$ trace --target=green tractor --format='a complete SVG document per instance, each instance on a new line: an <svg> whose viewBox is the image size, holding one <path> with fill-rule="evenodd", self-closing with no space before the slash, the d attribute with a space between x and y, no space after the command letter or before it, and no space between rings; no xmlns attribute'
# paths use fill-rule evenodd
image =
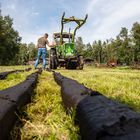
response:
<svg viewBox="0 0 140 140"><path fill-rule="evenodd" d="M59 33L55 33L54 32L53 37L56 43L56 45L55 47L50 49L50 69L57 69L58 65L60 67L65 67L67 69L78 69L82 70L84 65L83 56L77 53L75 41L75 37L77 29L78 29L86 22L88 15L85 16L85 19L77 19L73 16L69 18L64 18L65 14L64 12L61 21L61 32ZM69 23L71 22L75 22L77 24L76 28L75 28L73 33L70 33L70 28L68 34L67 32L63 32L64 24Z"/></svg>

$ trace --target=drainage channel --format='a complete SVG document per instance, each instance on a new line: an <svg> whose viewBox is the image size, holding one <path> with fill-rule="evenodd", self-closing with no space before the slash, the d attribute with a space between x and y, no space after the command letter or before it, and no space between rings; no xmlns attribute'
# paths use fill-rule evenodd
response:
<svg viewBox="0 0 140 140"><path fill-rule="evenodd" d="M76 114L75 119L79 126L82 139L83 140L139 140L140 136L140 114L137 113L132 110L127 106L107 98L100 93L92 90L79 83L75 80L65 77L59 73L54 72L54 78L57 83L61 86L61 93L62 99L67 109L74 108L76 109Z"/></svg>
<svg viewBox="0 0 140 140"><path fill-rule="evenodd" d="M26 79L26 80L15 86L0 91L0 139L4 140L7 139L8 139L10 132L15 123L17 119L17 115L20 109L25 105L31 101L31 98L33 94L33 90L36 84L39 72L40 74L41 72L40 70L36 72L29 75ZM20 72L22 71L21 69Z"/></svg>

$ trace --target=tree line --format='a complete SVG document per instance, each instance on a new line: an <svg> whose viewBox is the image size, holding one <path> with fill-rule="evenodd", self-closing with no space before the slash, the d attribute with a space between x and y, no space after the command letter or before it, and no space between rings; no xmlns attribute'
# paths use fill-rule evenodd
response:
<svg viewBox="0 0 140 140"><path fill-rule="evenodd" d="M0 65L22 65L27 63L28 61L29 60L35 58L37 51L35 48L35 46L33 43L27 44L29 45L21 43L21 39L22 39L19 35L19 34L13 27L13 19L8 16L4 16L0 15Z"/></svg>
<svg viewBox="0 0 140 140"><path fill-rule="evenodd" d="M78 53L82 54L86 60L87 57L95 61L93 62L103 63L107 63L112 60L117 62L117 63L122 65L123 64L127 65L140 64L140 23L137 22L133 24L132 28L129 32L127 28L123 27L120 32L116 37L115 39L110 39L105 41L97 40L92 42L94 43L90 44L91 43L85 44L83 42L82 37L78 37L76 40L76 46ZM13 27L13 19L8 16L4 16L0 15L0 65L20 65L27 64L28 61L31 60L35 59L37 54L37 50L34 43L27 44L21 43L21 39L22 39L19 35L18 31L16 31Z"/></svg>
<svg viewBox="0 0 140 140"><path fill-rule="evenodd" d="M77 42L77 46L78 52L82 54L84 57L85 58L89 58L94 60L94 62L103 63L107 63L110 61L116 61L118 64L123 65L129 65L140 64L140 23L137 22L133 24L132 28L129 33L128 28L123 27L120 32L116 37L115 39L105 40L107 41L100 41L102 40L95 41L91 44L89 43L85 45L83 42L81 37L78 37Z"/></svg>

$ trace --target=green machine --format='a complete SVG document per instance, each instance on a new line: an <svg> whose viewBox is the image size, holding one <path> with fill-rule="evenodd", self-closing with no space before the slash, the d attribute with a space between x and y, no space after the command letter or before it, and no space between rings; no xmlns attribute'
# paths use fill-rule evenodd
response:
<svg viewBox="0 0 140 140"><path fill-rule="evenodd" d="M65 18L65 13L63 13L61 20L61 32L53 34L53 37L56 43L56 45L55 47L50 49L50 69L57 69L58 65L60 67L65 67L67 69L83 69L84 62L83 61L83 56L77 53L75 41L76 31L86 22L88 15L86 15L84 19L78 19L73 16L69 18ZM63 31L64 27L64 24L69 23L71 22L75 22L77 25L74 30L72 34L70 31L72 29L69 29L69 32L65 32Z"/></svg>

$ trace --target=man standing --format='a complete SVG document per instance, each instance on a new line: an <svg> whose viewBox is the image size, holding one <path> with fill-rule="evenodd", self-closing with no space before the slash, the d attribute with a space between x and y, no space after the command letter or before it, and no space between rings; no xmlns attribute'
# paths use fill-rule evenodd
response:
<svg viewBox="0 0 140 140"><path fill-rule="evenodd" d="M37 59L34 66L35 68L36 69L38 65L39 61L39 60L42 54L43 62L43 68L45 71L46 65L46 55L47 49L46 48L46 44L50 47L51 47L53 46L49 44L48 39L48 35L46 32L45 35L42 37L38 39L38 43L37 46L38 50L38 54Z"/></svg>

